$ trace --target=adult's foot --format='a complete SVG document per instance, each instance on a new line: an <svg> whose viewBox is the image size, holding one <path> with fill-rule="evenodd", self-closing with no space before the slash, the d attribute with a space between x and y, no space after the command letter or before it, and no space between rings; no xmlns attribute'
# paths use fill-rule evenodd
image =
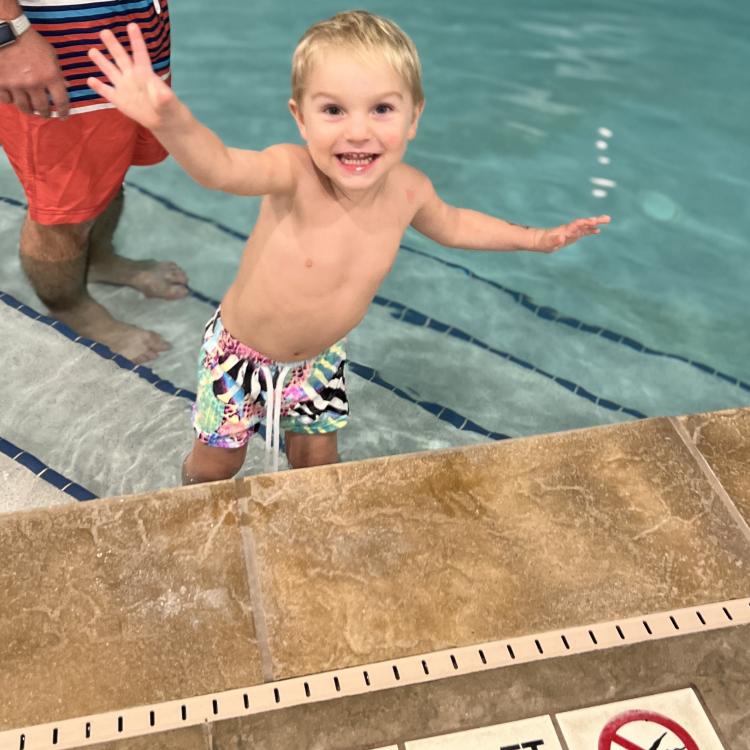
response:
<svg viewBox="0 0 750 750"><path fill-rule="evenodd" d="M78 335L103 343L113 351L138 364L153 360L161 353L171 348L170 344L157 333L123 323L113 318L107 310L91 298L87 298L74 308L64 311L55 311L51 314L74 330Z"/></svg>
<svg viewBox="0 0 750 750"><path fill-rule="evenodd" d="M110 254L99 260L92 260L88 272L88 281L128 286L139 290L146 296L167 299L180 299L187 295L187 277L183 270L175 263L150 260L137 261L114 254Z"/></svg>

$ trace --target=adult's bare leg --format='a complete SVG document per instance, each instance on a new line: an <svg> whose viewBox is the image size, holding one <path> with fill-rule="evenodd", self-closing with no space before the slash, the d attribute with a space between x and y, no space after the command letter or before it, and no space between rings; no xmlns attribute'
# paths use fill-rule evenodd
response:
<svg viewBox="0 0 750 750"><path fill-rule="evenodd" d="M21 232L20 258L22 266L40 300L46 305L52 315L66 324L82 336L102 342L114 351L138 363L149 361L168 348L169 344L156 333L125 324L113 318L108 311L91 297L86 290L87 250L92 223L57 225L41 225L27 217Z"/></svg>
<svg viewBox="0 0 750 750"><path fill-rule="evenodd" d="M179 299L187 294L187 276L177 264L170 262L159 262L152 260L132 260L116 254L113 242L113 237L122 212L124 201L124 194L122 188L102 215L98 217L92 229L89 242L89 254L88 281L130 286L140 291L146 296L170 299Z"/></svg>

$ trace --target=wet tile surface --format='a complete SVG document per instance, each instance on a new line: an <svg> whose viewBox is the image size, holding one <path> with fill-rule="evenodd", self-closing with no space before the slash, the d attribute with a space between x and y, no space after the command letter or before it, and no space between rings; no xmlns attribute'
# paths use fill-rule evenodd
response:
<svg viewBox="0 0 750 750"><path fill-rule="evenodd" d="M719 480L741 512L746 521L750 524L750 409L738 409L719 412L681 417L680 422L684 425L692 439L706 459Z"/></svg>
<svg viewBox="0 0 750 750"><path fill-rule="evenodd" d="M275 678L279 678L522 634L747 595L750 548L668 420L652 420L626 425L519 440L433 454L423 454L257 478L240 483L242 522L252 528Z"/></svg>
<svg viewBox="0 0 750 750"><path fill-rule="evenodd" d="M292 748L323 750L365 750L428 737L691 687L697 691L727 750L747 750L750 741L750 625L733 628L651 642L577 656L552 659L418 685L273 712L214 724L211 729L214 750L286 750Z"/></svg>
<svg viewBox="0 0 750 750"><path fill-rule="evenodd" d="M0 516L0 730L196 694L262 681L232 483L179 492L163 492L150 499L111 500Z"/></svg>

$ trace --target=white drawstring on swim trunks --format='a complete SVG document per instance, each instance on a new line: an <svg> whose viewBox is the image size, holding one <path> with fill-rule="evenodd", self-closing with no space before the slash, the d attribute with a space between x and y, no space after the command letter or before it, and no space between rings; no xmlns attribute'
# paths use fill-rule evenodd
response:
<svg viewBox="0 0 750 750"><path fill-rule="evenodd" d="M281 407L284 382L292 367L286 365L280 368L277 381L274 387L270 366L264 365L259 368L264 375L266 386L266 425L265 448L265 459L264 464L266 473L272 471L277 473L279 462L280 434L280 425ZM271 462L272 449L273 451L273 461Z"/></svg>

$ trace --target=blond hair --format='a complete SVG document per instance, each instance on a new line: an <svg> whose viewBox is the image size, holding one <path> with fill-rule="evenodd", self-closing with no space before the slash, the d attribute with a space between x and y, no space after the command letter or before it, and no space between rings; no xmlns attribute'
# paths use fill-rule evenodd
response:
<svg viewBox="0 0 750 750"><path fill-rule="evenodd" d="M292 59L292 74L291 79L292 97L296 102L301 103L304 87L317 53L326 49L345 49L365 58L370 58L374 54L382 55L406 84L415 105L420 105L424 100L421 76L421 65L414 42L392 21L364 10L340 12L329 19L316 23L307 30L298 43Z"/></svg>

